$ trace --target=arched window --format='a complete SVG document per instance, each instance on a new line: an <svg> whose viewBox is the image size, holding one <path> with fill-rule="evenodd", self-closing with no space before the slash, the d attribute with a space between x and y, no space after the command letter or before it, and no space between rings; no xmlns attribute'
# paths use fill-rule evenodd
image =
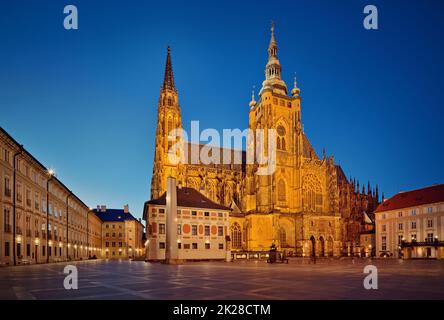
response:
<svg viewBox="0 0 444 320"><path fill-rule="evenodd" d="M280 150L281 148L281 138L279 137L277 137L277 149Z"/></svg>
<svg viewBox="0 0 444 320"><path fill-rule="evenodd" d="M278 201L286 201L286 186L284 180L280 180L278 183Z"/></svg>
<svg viewBox="0 0 444 320"><path fill-rule="evenodd" d="M168 97L168 106L172 106L173 105L171 97Z"/></svg>
<svg viewBox="0 0 444 320"><path fill-rule="evenodd" d="M287 247L287 240L286 233L285 229L281 227L279 230L279 238L280 246L283 247Z"/></svg>
<svg viewBox="0 0 444 320"><path fill-rule="evenodd" d="M236 221L231 227L231 240L232 248L235 249L241 249L242 247L242 231L240 226Z"/></svg>
<svg viewBox="0 0 444 320"><path fill-rule="evenodd" d="M312 174L307 174L309 175L304 176L303 183L303 192L304 196L303 200L305 209L312 212L321 212L323 204L322 197L322 190L321 185L319 180L316 176Z"/></svg>
<svg viewBox="0 0 444 320"><path fill-rule="evenodd" d="M284 150L286 150L286 146L285 139L286 138L282 137L281 145L281 149Z"/></svg>

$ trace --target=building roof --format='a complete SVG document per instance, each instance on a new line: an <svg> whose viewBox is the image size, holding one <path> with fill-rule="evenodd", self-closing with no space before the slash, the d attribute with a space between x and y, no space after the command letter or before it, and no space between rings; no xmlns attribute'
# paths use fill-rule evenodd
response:
<svg viewBox="0 0 444 320"><path fill-rule="evenodd" d="M232 209L229 208L214 202L206 197L196 190L192 188L186 187L181 188L177 187L177 206L181 207L210 209L223 210L229 211ZM147 204L158 205L166 205L166 192L160 198L147 201Z"/></svg>
<svg viewBox="0 0 444 320"><path fill-rule="evenodd" d="M92 210L98 218L99 217L103 222L123 222L129 220L138 220L130 213L125 213L123 209L107 209L103 211L97 209Z"/></svg>
<svg viewBox="0 0 444 320"><path fill-rule="evenodd" d="M401 192L390 198L381 203L377 208L375 212L381 212L405 208L428 204L430 204L444 201L444 184L439 184L420 189L405 192Z"/></svg>

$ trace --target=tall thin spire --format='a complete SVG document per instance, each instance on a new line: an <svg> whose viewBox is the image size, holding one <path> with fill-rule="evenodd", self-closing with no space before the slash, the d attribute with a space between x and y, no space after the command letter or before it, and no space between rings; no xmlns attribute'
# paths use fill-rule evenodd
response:
<svg viewBox="0 0 444 320"><path fill-rule="evenodd" d="M271 29L271 33L270 40L268 48L268 61L265 68L265 81L263 82L261 91L259 93L260 96L264 90L271 90L276 93L284 95L287 95L287 88L285 82L281 78L281 67L280 63L278 59L278 50L276 41L274 33L275 33L275 27L274 22L272 22Z"/></svg>
<svg viewBox="0 0 444 320"><path fill-rule="evenodd" d="M162 88L165 90L167 90L166 89L175 91L174 81L172 65L171 60L170 48L168 45L167 52L167 57L166 61L165 70L164 80Z"/></svg>

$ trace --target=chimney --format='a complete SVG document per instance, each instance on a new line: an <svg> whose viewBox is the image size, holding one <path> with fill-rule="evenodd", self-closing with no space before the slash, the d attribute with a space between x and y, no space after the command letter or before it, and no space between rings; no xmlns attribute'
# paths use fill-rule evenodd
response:
<svg viewBox="0 0 444 320"><path fill-rule="evenodd" d="M100 205L97 205L97 212L100 212Z"/></svg>
<svg viewBox="0 0 444 320"><path fill-rule="evenodd" d="M124 206L124 213L128 214L129 212L129 205L127 204L125 205Z"/></svg>
<svg viewBox="0 0 444 320"><path fill-rule="evenodd" d="M100 210L102 212L106 212L107 208L106 210L106 205L101 205Z"/></svg>

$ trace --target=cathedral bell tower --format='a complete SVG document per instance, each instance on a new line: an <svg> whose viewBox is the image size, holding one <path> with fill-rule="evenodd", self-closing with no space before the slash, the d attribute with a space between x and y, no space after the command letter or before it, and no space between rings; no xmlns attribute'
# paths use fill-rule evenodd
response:
<svg viewBox="0 0 444 320"><path fill-rule="evenodd" d="M289 95L286 83L282 79L282 70L278 55L278 49L275 37L275 26L272 22L270 40L268 48L268 60L265 67L265 79L262 84L257 103L253 97L250 103L249 122L250 129L254 131L262 130L264 137L264 148L267 152L266 156L271 157L267 150L274 150L276 167L270 175L257 175L253 167L247 170L248 185L247 198L247 211L253 211L259 213L288 212L296 212L300 210L295 190L300 188L298 164L302 147L302 137L300 109L300 91L296 84ZM269 135L270 130L274 130L275 136ZM273 138L274 141L268 140Z"/></svg>
<svg viewBox="0 0 444 320"><path fill-rule="evenodd" d="M173 137L169 137L172 130L182 128L180 107L178 99L178 92L175 86L171 58L170 46L168 47L166 60L164 80L160 90L160 94L158 102L158 107L155 152L153 172L151 184L151 200L160 197L166 190L166 181L168 176L177 177L178 165L170 163L168 156L168 151L175 142Z"/></svg>

